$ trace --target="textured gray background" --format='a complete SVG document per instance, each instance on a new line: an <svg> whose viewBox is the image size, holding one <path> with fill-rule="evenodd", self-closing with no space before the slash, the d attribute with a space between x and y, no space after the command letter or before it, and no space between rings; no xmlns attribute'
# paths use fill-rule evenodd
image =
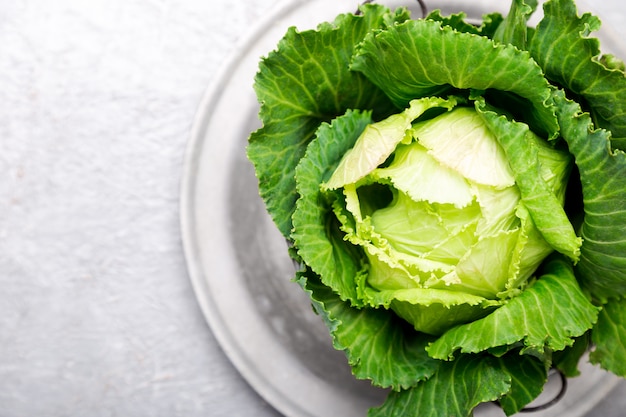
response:
<svg viewBox="0 0 626 417"><path fill-rule="evenodd" d="M0 307L0 417L79 416L273 416L273 412L243 382L222 353L200 313L186 271L179 233L179 187L185 147L200 99L218 69L253 23L277 2L273 0L238 1L190 0L31 0L24 1L0 0Z"/></svg>
<svg viewBox="0 0 626 417"><path fill-rule="evenodd" d="M274 416L278 415L249 388L226 359L203 319L188 279L179 234L179 188L184 153L194 115L205 90L220 66L252 26L277 0L228 1L224 0L28 0L19 2L0 0L0 269L0 417L63 416ZM621 28L626 8L615 1L598 3L598 10L608 12L606 20ZM622 416L616 401L606 404L597 416Z"/></svg>

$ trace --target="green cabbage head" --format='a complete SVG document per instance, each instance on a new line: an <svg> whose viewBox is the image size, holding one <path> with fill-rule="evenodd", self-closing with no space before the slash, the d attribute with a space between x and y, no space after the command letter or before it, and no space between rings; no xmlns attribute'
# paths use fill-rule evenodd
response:
<svg viewBox="0 0 626 417"><path fill-rule="evenodd" d="M255 84L263 126L249 136L247 155L254 165L260 193L269 214L289 244L289 254L299 266L294 279L300 285L327 326L335 348L344 352L355 377L392 390L382 406L370 410L369 417L470 415L477 404L497 400L507 415L515 414L540 395L552 366L569 377L577 375L580 358L593 345L589 360L620 376L626 376L626 210L626 79L621 61L601 53L597 39L588 35L599 28L599 20L591 14L578 15L573 0L543 1L543 17L531 30L528 21L539 2L513 0L508 15L487 14L479 25L467 22L463 13L445 16L438 11L414 20L405 8L391 10L376 4L363 4L360 14L344 14L312 30L289 29L275 50L260 62Z"/></svg>
<svg viewBox="0 0 626 417"><path fill-rule="evenodd" d="M424 116L425 108L436 103L426 100L412 100L406 111L367 126L322 188L327 191L341 189L345 199L336 204L340 214L344 206L348 216L338 216L347 240L363 249L368 261L364 296L371 304L387 306L423 333L439 334L456 324L475 320L518 293L529 281L540 264L553 250L536 227L523 201L505 152L481 115L474 107L456 105L456 100L440 101L445 106L432 117ZM541 168L537 172L562 205L572 160L568 153L553 148L533 133L525 137L536 153Z"/></svg>

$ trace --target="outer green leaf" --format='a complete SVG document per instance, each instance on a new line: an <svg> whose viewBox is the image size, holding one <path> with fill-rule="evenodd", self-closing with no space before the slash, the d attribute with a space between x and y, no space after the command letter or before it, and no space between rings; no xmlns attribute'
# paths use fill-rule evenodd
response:
<svg viewBox="0 0 626 417"><path fill-rule="evenodd" d="M569 347L562 351L553 353L553 364L558 369L567 377L575 377L580 375L579 365L582 358L589 348L590 338L590 331L585 334L577 338L576 339L573 346Z"/></svg>
<svg viewBox="0 0 626 417"><path fill-rule="evenodd" d="M396 390L409 388L419 381L429 378L438 368L441 363L426 355L425 346L431 339L427 336L412 331L407 324L385 309L357 309L344 302L329 288L323 285L316 276L310 272L300 274L299 282L310 295L316 310L324 319L330 330L335 348L345 351L355 377L362 379L371 379L374 384L383 387L390 387Z"/></svg>
<svg viewBox="0 0 626 417"><path fill-rule="evenodd" d="M557 195L562 194L562 190L553 190L541 175L540 147L541 143L534 136L526 124L508 120L505 116L500 115L487 108L483 100L476 101L476 107L504 150L521 193L521 198L529 212L536 226L541 232L546 241L555 249L575 261L579 259L581 240L576 234ZM560 181L555 181L559 188L565 188L560 184L565 184L569 172L567 168ZM568 158L564 156L566 163Z"/></svg>
<svg viewBox="0 0 626 417"><path fill-rule="evenodd" d="M566 99L560 91L554 98L559 107L558 115L562 130L562 135L569 147L570 152L574 155L582 186L584 210L584 220L580 232L583 242L580 261L577 265L577 275L596 298L603 301L612 297L626 296L626 156L625 152L611 150L609 138L610 134L603 130L595 130L588 114L582 112L579 105Z"/></svg>
<svg viewBox="0 0 626 417"><path fill-rule="evenodd" d="M427 17L427 19L441 22L443 25L452 27L455 31L470 33L487 37L492 38L503 20L503 16L497 12L493 12L482 16L482 21L479 25L477 22L469 22L466 20L467 16L465 13L461 12L444 16L441 14L441 10L437 9L431 12Z"/></svg>
<svg viewBox="0 0 626 417"><path fill-rule="evenodd" d="M447 15L445 16L441 14L441 10L437 9L428 14L427 19L430 20L441 22L442 25L450 27L460 32L465 32L474 34L478 35L481 33L481 29L476 25L470 23L466 21L467 16L466 13L461 12L454 14Z"/></svg>
<svg viewBox="0 0 626 417"><path fill-rule="evenodd" d="M512 0L510 9L503 23L498 28L493 39L500 43L513 45L523 50L527 49L526 47L528 31L528 20L530 16L534 12L538 5L537 0Z"/></svg>
<svg viewBox="0 0 626 417"><path fill-rule="evenodd" d="M349 65L354 48L371 29L383 27L394 21L403 21L409 17L405 10L391 15L388 9L381 6L369 5L363 8L364 13L359 16L349 14L338 16L334 23L321 25L318 29L301 32L292 27L280 42L276 51L271 52L268 57L262 60L255 81L255 90L261 105L260 116L264 125L249 137L248 157L254 163L261 194L271 215L282 233L287 237L291 229L291 218L297 197L295 191L294 169L320 124L344 113L348 108L373 110L377 118L391 113L392 105L384 94L361 74L350 71Z"/></svg>
<svg viewBox="0 0 626 417"><path fill-rule="evenodd" d="M496 400L509 391L511 386L511 378L509 374L494 358L487 356L464 355L453 361L442 364L438 372L426 381L409 390L390 393L387 400L381 407L370 410L367 417L470 417L474 408L481 403Z"/></svg>
<svg viewBox="0 0 626 417"><path fill-rule="evenodd" d="M320 184L332 173L346 151L351 148L361 133L371 121L370 112L348 111L345 115L337 118L330 125L326 123L320 126L316 139L309 144L306 154L296 168L297 192L299 196L293 218L293 230L291 235L299 255L306 264L322 277L323 282L339 294L343 300L351 300L354 305L362 304L358 299L355 278L361 268L359 257L352 245L343 241L343 235L333 218L332 201L325 201L320 189Z"/></svg>
<svg viewBox="0 0 626 417"><path fill-rule="evenodd" d="M450 359L459 348L462 353L477 353L491 348L523 342L525 347L542 353L547 349L558 351L573 344L573 338L580 336L593 326L597 318L598 309L589 302L578 286L571 264L561 257L552 257L545 265L544 274L537 281L518 296L486 317L468 324L458 326L447 332L426 349L436 359Z"/></svg>
<svg viewBox="0 0 626 417"><path fill-rule="evenodd" d="M511 388L509 392L499 400L499 403L505 413L509 416L516 413L529 404L540 395L547 380L547 373L546 364L542 361L535 357L530 355L520 355L516 352L512 352L497 359L501 367L507 371L511 376Z"/></svg>
<svg viewBox="0 0 626 417"><path fill-rule="evenodd" d="M453 87L459 89L497 90L511 92L527 100L531 111L533 122L540 131L553 138L558 131L553 109L546 103L550 96L551 89L541 70L528 53L509 45L497 44L486 37L456 31L433 20L411 20L389 28L379 33L368 35L355 56L352 68L362 72L386 93L400 107L405 107L407 102L414 98L441 94L448 91Z"/></svg>
<svg viewBox="0 0 626 417"><path fill-rule="evenodd" d="M591 32L600 28L600 22L598 18L587 13L579 17L573 0L552 0L544 3L544 17L538 25L529 49L533 57L544 70L548 78L557 82L584 98L590 105L597 123L602 127L610 130L615 138L626 137L626 79L622 70L605 66L600 58L599 40L589 37Z"/></svg>
<svg viewBox="0 0 626 417"><path fill-rule="evenodd" d="M621 377L626 377L626 325L626 300L612 300L604 306L599 316L598 322L592 331L592 340L595 345L595 349L590 355L590 359L592 363L600 364L601 367Z"/></svg>

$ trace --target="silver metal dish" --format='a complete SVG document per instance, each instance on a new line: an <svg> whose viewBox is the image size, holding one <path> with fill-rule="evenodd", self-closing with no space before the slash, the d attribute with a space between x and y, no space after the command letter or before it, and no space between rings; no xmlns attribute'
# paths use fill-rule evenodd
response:
<svg viewBox="0 0 626 417"><path fill-rule="evenodd" d="M258 194L254 172L245 155L247 136L258 127L258 104L252 86L260 58L273 50L290 25L306 30L343 12L354 12L359 4L355 1L319 0L293 0L282 4L261 22L223 68L201 103L188 148L183 181L181 216L183 240L191 279L200 305L211 328L228 357L253 388L282 414L289 417L365 417L368 408L381 404L386 395L385 391L353 378L343 353L333 349L326 327L312 311L308 298L292 280L294 267L286 252L286 244L267 214ZM566 396L550 409L532 414L533 417L556 416L582 417L617 384L618 379L588 364L583 364L581 377L570 380ZM496 1L431 1L428 6L448 12L465 10L470 17L480 17L484 12L499 11L505 13L509 2ZM476 417L504 416L496 406L484 405L475 412ZM393 7L407 5L407 1L389 0L380 2ZM616 48L610 37L604 46ZM419 8L415 2L413 14L419 15Z"/></svg>

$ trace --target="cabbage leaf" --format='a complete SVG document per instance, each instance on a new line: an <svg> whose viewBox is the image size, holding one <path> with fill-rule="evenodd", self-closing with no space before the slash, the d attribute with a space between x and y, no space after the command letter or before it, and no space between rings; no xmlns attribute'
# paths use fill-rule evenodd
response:
<svg viewBox="0 0 626 417"><path fill-rule="evenodd" d="M254 86L261 108L260 114L263 126L251 134L247 151L248 157L254 164L259 183L260 193L272 217L283 235L288 236L291 230L291 219L297 198L294 171L297 164L304 154L307 144L312 140L319 125L345 113L347 109L366 109L374 112L374 117L387 116L392 106L386 95L361 74L349 70L349 64L354 48L371 30L408 19L408 14L403 8L392 14L387 8L377 5L367 5L367 12L360 15L346 14L338 16L333 23L322 24L317 30L298 31L291 27L276 49L260 62Z"/></svg>
<svg viewBox="0 0 626 417"><path fill-rule="evenodd" d="M511 376L497 360L488 356L479 356L464 355L455 361L443 363L437 373L418 387L403 391L390 393L388 400L381 407L371 409L367 417L387 417L392 416L415 417L427 416L434 417L448 417L452 416L467 417L472 416L472 410L479 404L496 400L511 390Z"/></svg>
<svg viewBox="0 0 626 417"><path fill-rule="evenodd" d="M398 107L404 108L412 98L450 93L455 89L498 90L512 93L526 100L531 124L535 129L551 138L557 135L559 129L553 109L548 103L551 95L551 88L542 71L528 53L510 45L497 44L485 37L457 31L436 21L424 20L409 20L380 32L373 32L368 35L356 52L351 68L362 73L388 95Z"/></svg>
<svg viewBox="0 0 626 417"><path fill-rule="evenodd" d="M335 348L344 351L356 377L360 379L368 379L378 386L398 391L408 389L429 378L437 372L442 362L429 357L424 348L432 339L416 333L411 334L406 323L389 311L381 309L356 309L351 307L349 303L343 301L328 287L322 284L315 274L309 270L298 273L298 282L310 295L315 309L324 320L330 330Z"/></svg>
<svg viewBox="0 0 626 417"><path fill-rule="evenodd" d="M591 292L593 296L603 301L609 298L626 296L626 211L624 191L626 187L626 154L619 150L612 150L610 146L610 133L600 129L594 129L589 115L582 112L578 104L569 100L561 93L554 97L559 106L559 116L563 129L562 134L577 165L582 185L584 212L584 220L580 232L583 242L580 262L576 265L577 271L584 284Z"/></svg>
<svg viewBox="0 0 626 417"><path fill-rule="evenodd" d="M598 308L592 305L577 284L571 264L562 258L554 257L544 267L544 274L530 287L485 318L455 327L430 345L427 349L432 357L445 360L454 358L455 351L459 350L463 353L477 353L493 348L511 345L522 341L525 348L543 354L548 350L560 351L573 344L576 337L581 336L597 321Z"/></svg>
<svg viewBox="0 0 626 417"><path fill-rule="evenodd" d="M626 150L626 81L623 70L607 66L606 57L602 57L598 39L589 35L600 28L601 23L597 16L586 13L579 17L574 2L570 0L552 0L544 4L544 17L537 26L536 31L529 46L530 53L543 69L548 78L583 98L588 103L597 127L601 127L612 132L612 146Z"/></svg>

